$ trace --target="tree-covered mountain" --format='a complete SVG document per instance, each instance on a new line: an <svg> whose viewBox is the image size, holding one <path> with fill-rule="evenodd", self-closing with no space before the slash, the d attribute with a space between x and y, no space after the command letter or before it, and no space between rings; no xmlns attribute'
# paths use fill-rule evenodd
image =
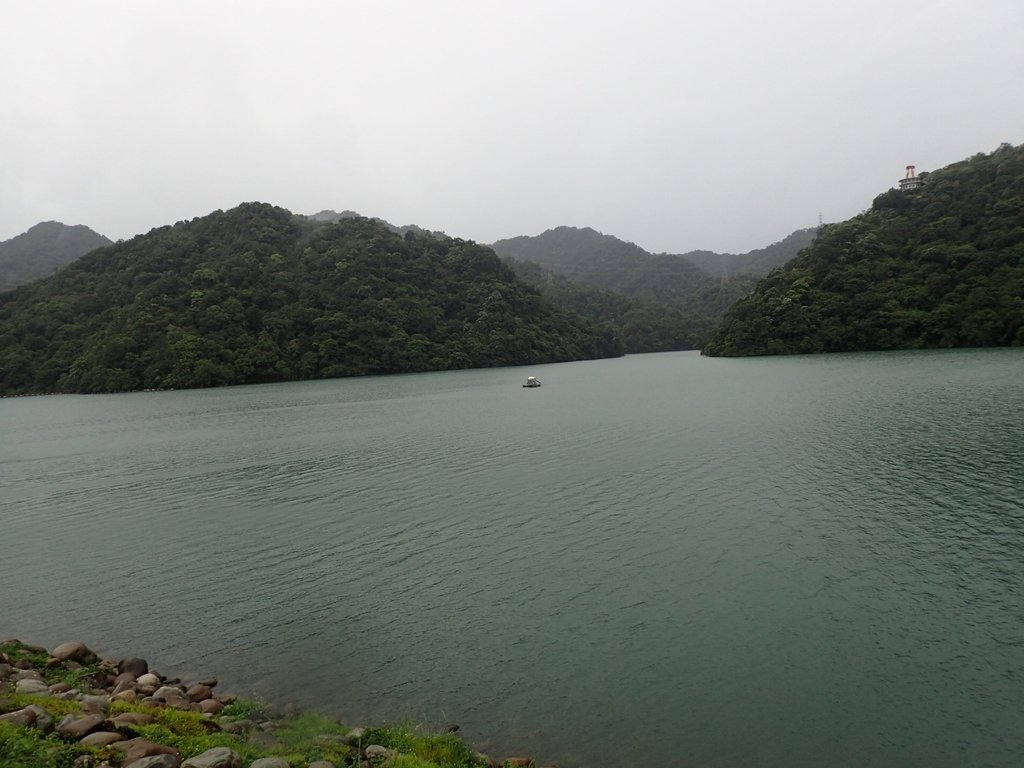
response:
<svg viewBox="0 0 1024 768"><path fill-rule="evenodd" d="M1001 145L993 154L981 154L923 176L924 187L912 191L890 190L876 197L870 210L843 223L825 227L816 241L795 260L769 274L752 294L731 308L703 351L709 355L747 355L845 351L1024 345L1024 146Z"/></svg>
<svg viewBox="0 0 1024 768"><path fill-rule="evenodd" d="M324 224L266 204L252 203L170 226L94 251L52 276L0 296L0 394L52 391L96 392L193 387L572 360L620 354L615 340L575 313L552 306L534 290L516 280L490 248L457 239L397 235L380 222L351 217Z"/></svg>
<svg viewBox="0 0 1024 768"><path fill-rule="evenodd" d="M656 304L609 291L583 287L552 271L530 261L517 261L510 259L505 262L510 265L518 279L536 288L546 298L556 305L572 310L591 320L599 329L615 338L626 354L669 351L699 348L712 329L713 320L675 307Z"/></svg>
<svg viewBox="0 0 1024 768"><path fill-rule="evenodd" d="M83 225L70 226L54 221L38 223L24 233L4 242L0 242L0 293L53 273L83 255L97 248L110 244L111 240Z"/></svg>
<svg viewBox="0 0 1024 768"><path fill-rule="evenodd" d="M692 251L680 255L714 277L726 277L742 275L765 276L773 269L784 264L792 259L802 250L810 245L817 235L817 228L807 228L794 231L781 240L765 247L740 254L721 254L709 251Z"/></svg>
<svg viewBox="0 0 1024 768"><path fill-rule="evenodd" d="M531 278L519 265L531 262L566 279L580 288L568 304L592 318L610 315L609 322L623 337L633 339L626 347L631 351L660 351L666 349L691 349L700 347L716 321L732 303L752 289L757 280L751 275L741 275L726 279L711 275L682 257L664 254L654 255L633 244L588 228L558 227L534 237L519 237L497 241L493 246L498 254L508 261L522 278L539 286L543 293L565 304L568 289L554 280ZM618 311L609 313L610 297L601 293L619 295Z"/></svg>

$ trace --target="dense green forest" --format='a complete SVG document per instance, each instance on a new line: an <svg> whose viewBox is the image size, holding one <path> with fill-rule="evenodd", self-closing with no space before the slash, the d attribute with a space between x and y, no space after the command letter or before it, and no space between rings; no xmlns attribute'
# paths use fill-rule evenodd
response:
<svg viewBox="0 0 1024 768"><path fill-rule="evenodd" d="M981 154L923 176L924 188L908 192L892 189L876 197L870 210L843 223L826 227L816 241L795 260L771 273L752 294L732 307L704 349L705 354L722 356L846 351L1024 345L1024 146L1003 145L990 155Z"/></svg>
<svg viewBox="0 0 1024 768"><path fill-rule="evenodd" d="M109 239L82 225L70 226L54 221L38 223L24 233L4 242L0 242L0 292L7 291L53 273L88 252L111 243Z"/></svg>
<svg viewBox="0 0 1024 768"><path fill-rule="evenodd" d="M181 388L357 375L522 364L611 356L622 352L617 340L577 314L551 305L535 290L517 281L490 248L457 239L395 234L380 222L350 216L326 224L265 204L253 203L171 226L90 253L53 276L0 296L0 394L55 391L88 393L160 388Z"/></svg>

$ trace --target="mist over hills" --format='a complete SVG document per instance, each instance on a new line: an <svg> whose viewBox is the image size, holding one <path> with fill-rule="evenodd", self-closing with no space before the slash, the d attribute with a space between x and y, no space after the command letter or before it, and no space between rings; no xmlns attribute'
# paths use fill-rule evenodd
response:
<svg viewBox="0 0 1024 768"><path fill-rule="evenodd" d="M728 312L704 349L707 355L747 355L874 350L1024 345L1024 146L1002 145L991 154L981 154L923 175L923 187L909 190L891 189L875 197L871 209L844 222L825 227L816 240L793 261L767 275L751 295L738 301Z"/></svg>
<svg viewBox="0 0 1024 768"><path fill-rule="evenodd" d="M51 274L92 250L110 244L111 240L84 225L69 226L55 221L47 221L35 225L25 232L9 240L0 243L0 292L7 291Z"/></svg>

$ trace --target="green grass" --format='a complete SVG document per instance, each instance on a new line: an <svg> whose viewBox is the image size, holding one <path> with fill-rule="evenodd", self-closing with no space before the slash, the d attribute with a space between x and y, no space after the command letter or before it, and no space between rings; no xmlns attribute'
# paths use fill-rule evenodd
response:
<svg viewBox="0 0 1024 768"><path fill-rule="evenodd" d="M417 727L405 723L394 726L368 729L362 744L378 744L415 758L428 768L474 768L483 764L476 757L476 753L459 737L452 733L436 734L425 734Z"/></svg>
<svg viewBox="0 0 1024 768"><path fill-rule="evenodd" d="M14 726L6 723L0 723L0 755L4 768L70 768L78 756L91 752L86 748L71 744L67 744L54 735L44 737L36 730Z"/></svg>

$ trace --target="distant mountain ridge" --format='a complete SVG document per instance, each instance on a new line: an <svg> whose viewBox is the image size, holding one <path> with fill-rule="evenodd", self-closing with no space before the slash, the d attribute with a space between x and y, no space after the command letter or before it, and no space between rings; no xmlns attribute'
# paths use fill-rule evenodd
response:
<svg viewBox="0 0 1024 768"><path fill-rule="evenodd" d="M769 274L752 292L729 310L703 350L706 354L726 356L881 350L1024 345L1024 146L1002 145L991 154L981 154L921 176L923 187L909 191L891 189L875 197L870 210L847 221L825 227L817 239L794 260Z"/></svg>
<svg viewBox="0 0 1024 768"><path fill-rule="evenodd" d="M626 351L656 351L699 348L727 307L754 289L757 271L793 258L814 236L814 230L802 230L769 247L737 256L692 251L689 255L651 254L637 245L591 229L562 226L533 237L524 236L500 240L493 244L495 251L510 264L519 278L535 286L546 296L597 321L611 324L624 342ZM698 259L707 269L693 262Z"/></svg>
<svg viewBox="0 0 1024 768"><path fill-rule="evenodd" d="M69 226L55 221L47 221L35 225L24 233L4 242L0 242L0 292L7 291L51 274L92 250L111 244L111 240L84 225Z"/></svg>

